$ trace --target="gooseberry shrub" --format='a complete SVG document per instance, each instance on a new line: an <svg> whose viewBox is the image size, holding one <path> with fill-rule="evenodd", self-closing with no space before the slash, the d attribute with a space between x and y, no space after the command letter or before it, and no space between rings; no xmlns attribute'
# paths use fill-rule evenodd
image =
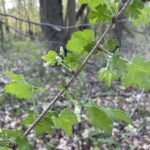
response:
<svg viewBox="0 0 150 150"><path fill-rule="evenodd" d="M60 111L62 112L50 111L43 116L43 117L38 124L34 127L34 131L37 136L41 135L46 132L50 134L54 132L55 129L63 129L65 133L69 136L73 135L72 127L85 120L89 122L95 129L108 134L111 135L113 128L114 122L118 121L122 121L128 124L133 125L133 121L129 115L123 111L119 109L106 108L95 103L92 100L87 103L82 102L82 103L75 98L75 95L69 95L70 93L66 91L65 95L71 99L69 102L74 106L74 109L67 107ZM107 63L105 67L100 69L97 74L97 76L100 82L104 81L109 88L110 88L112 80L117 80L119 79L126 88L134 85L141 89L150 90L150 60L146 60L143 56L136 56L130 60L125 59L117 48L115 52L111 50L117 45L117 41L111 38L107 35L104 40L104 44L97 47L97 51L94 53L95 57L99 57L99 55L103 55L106 59ZM64 53L63 46L58 53L54 50L50 50L47 55L41 56L44 61L44 66L49 67L57 65L61 65L65 69L72 74L76 73L78 69L91 50L98 41L98 37L95 37L95 31L92 29L86 29L74 32L71 37L66 46L68 53L66 57ZM80 0L80 4L88 4L90 10L89 19L90 23L96 25L104 23L108 26L111 22L114 15L115 16L120 4L120 0ZM11 80L11 82L5 86L5 92L14 95L18 98L23 99L33 99L34 96L39 89L29 83L20 75L11 72L7 73L7 74ZM13 130L3 129L0 133L2 144L0 144L1 148L10 150L9 149L13 147L18 146L20 150L31 149L31 147L27 139L20 130ZM144 6L144 3L140 0L131 1L125 10L125 14L132 20L135 26L139 27L142 23L146 24L149 22L148 15L150 13L150 9ZM29 112L27 118L23 121L23 125L26 127L33 124L34 120L38 117L38 114L34 112ZM59 90L67 90L67 85L60 85ZM86 117L83 119L81 116L81 110L84 111Z"/></svg>

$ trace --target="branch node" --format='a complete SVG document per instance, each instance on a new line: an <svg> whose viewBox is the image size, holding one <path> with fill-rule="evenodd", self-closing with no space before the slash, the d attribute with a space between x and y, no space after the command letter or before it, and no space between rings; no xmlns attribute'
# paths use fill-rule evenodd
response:
<svg viewBox="0 0 150 150"><path fill-rule="evenodd" d="M115 24L117 23L117 18L118 17L114 16L112 18L112 23Z"/></svg>

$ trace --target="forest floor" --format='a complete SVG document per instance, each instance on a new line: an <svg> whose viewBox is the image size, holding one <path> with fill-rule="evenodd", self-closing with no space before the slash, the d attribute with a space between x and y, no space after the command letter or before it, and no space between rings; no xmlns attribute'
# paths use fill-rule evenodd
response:
<svg viewBox="0 0 150 150"><path fill-rule="evenodd" d="M128 125L121 122L114 124L114 128L111 138L107 135L97 132L87 123L79 124L74 127L74 133L72 137L68 137L62 130L57 130L52 135L46 134L40 137L36 138L33 132L29 135L29 139L31 139L33 146L35 150L49 150L53 149L64 150L113 150L150 150L150 93L133 87L127 89L122 85L120 81L113 81L111 87L107 88L104 83L98 81L97 73L100 68L106 64L102 62L104 58L92 58L89 62L69 91L75 93L79 101L92 101L97 103L97 104L105 107L118 108L123 110L132 116L134 124L134 126ZM46 47L37 45L37 42L25 41L19 41L14 43L14 46L0 56L0 124L0 128L20 129L22 122L27 115L27 111L36 109L33 105L32 101L21 100L17 99L13 96L8 95L4 93L4 86L10 81L4 72L10 71L25 75L26 80L41 87L46 87L44 91L40 93L38 93L36 97L37 107L44 109L47 105L58 92L58 86L66 81L71 76L59 67L45 68L42 67L43 62L41 61L42 51ZM127 58L131 57L138 53L150 58L149 48L150 50L150 42L147 42L145 38L138 34L138 38L128 38L122 48ZM56 103L53 109L62 110L60 109L68 105L67 101L63 100Z"/></svg>

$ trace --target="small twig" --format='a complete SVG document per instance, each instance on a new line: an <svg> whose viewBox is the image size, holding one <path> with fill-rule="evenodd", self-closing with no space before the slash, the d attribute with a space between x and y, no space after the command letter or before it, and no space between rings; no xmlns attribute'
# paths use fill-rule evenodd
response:
<svg viewBox="0 0 150 150"><path fill-rule="evenodd" d="M22 36L26 37L27 38L31 37L30 36L29 34L25 33L19 29L17 28L15 28L9 25L7 25L9 28ZM58 44L59 43L61 45L63 45L63 42L57 41L48 41L50 42L56 44L54 43ZM4 24L2 25L6 25L6 22L5 22L1 20L1 22ZM35 39L38 37L34 36L34 40Z"/></svg>
<svg viewBox="0 0 150 150"><path fill-rule="evenodd" d="M131 117L133 117L140 104L141 101L144 93L144 89L143 88L140 94L141 95L136 97L136 102L137 102L135 106L132 110L130 116Z"/></svg>
<svg viewBox="0 0 150 150"><path fill-rule="evenodd" d="M113 53L110 52L103 47L103 45L99 45L99 47L98 47L100 51L102 51L107 54L111 56L113 56ZM130 61L123 57L120 56L118 57L128 63L130 62Z"/></svg>
<svg viewBox="0 0 150 150"><path fill-rule="evenodd" d="M97 49L98 47L104 39L105 37L112 28L113 26L116 22L112 21L111 23L104 32L97 42L88 55L82 63L78 70L77 71L71 78L66 85L66 89L65 89L58 93L58 95L51 101L47 107L39 116L27 130L25 131L24 136L27 136L30 132L40 121L50 109L54 103L58 100L59 100L60 96L61 98L62 96L65 92L65 91L69 89L70 86L74 81L80 73L83 68L93 54ZM122 14L125 9L129 4L131 0L128 0L124 5L120 11L119 10L118 15L117 15L112 18L115 18L116 21L121 14Z"/></svg>
<svg viewBox="0 0 150 150"><path fill-rule="evenodd" d="M79 18L84 11L87 6L87 4L82 4L78 11L76 15L76 22L77 22Z"/></svg>
<svg viewBox="0 0 150 150"><path fill-rule="evenodd" d="M127 97L131 97L133 95L129 93L117 93L119 94L111 93L100 93L98 94L94 94L90 96L91 98L104 97L108 97L109 96L114 97L118 96Z"/></svg>

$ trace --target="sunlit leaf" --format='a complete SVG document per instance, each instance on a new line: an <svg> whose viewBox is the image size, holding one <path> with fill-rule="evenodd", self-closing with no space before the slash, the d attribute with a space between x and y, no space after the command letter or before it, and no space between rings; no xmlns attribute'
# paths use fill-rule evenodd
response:
<svg viewBox="0 0 150 150"><path fill-rule="evenodd" d="M22 134L23 133L19 130L15 130L3 129L4 130L0 131L0 136L4 136L3 135L10 137L15 137L13 138L20 137Z"/></svg>
<svg viewBox="0 0 150 150"><path fill-rule="evenodd" d="M109 0L80 0L80 3L83 4L88 4L88 6L92 9L93 9L99 5L101 4L101 5L105 4L109 2Z"/></svg>
<svg viewBox="0 0 150 150"><path fill-rule="evenodd" d="M6 72L7 76L11 78L11 80L19 82L23 82L22 81L24 82L24 77L18 74L16 74L12 72L7 72L7 74Z"/></svg>
<svg viewBox="0 0 150 150"><path fill-rule="evenodd" d="M18 82L20 83L14 82L10 83L5 86L5 93L8 93L14 95L18 98L31 99L32 99L33 95L33 88L30 84L26 83L22 83Z"/></svg>
<svg viewBox="0 0 150 150"><path fill-rule="evenodd" d="M67 45L67 49L71 51L75 52L79 54L84 51L85 46L86 46L90 43L95 40L94 37L94 31L89 29L84 29L86 30L74 32L71 38L68 42Z"/></svg>
<svg viewBox="0 0 150 150"><path fill-rule="evenodd" d="M56 59L57 53L54 51L50 50L47 55L43 56L42 57L42 58L45 62L44 66L47 66L52 65L52 66L56 63Z"/></svg>
<svg viewBox="0 0 150 150"><path fill-rule="evenodd" d="M34 89L36 88L32 86L32 85L25 81L24 77L20 75L16 74L12 72L8 72L7 75L10 77L12 81L9 83L5 85L5 93L8 93L14 95L18 98L25 99L32 99L33 97L34 92L37 91Z"/></svg>

